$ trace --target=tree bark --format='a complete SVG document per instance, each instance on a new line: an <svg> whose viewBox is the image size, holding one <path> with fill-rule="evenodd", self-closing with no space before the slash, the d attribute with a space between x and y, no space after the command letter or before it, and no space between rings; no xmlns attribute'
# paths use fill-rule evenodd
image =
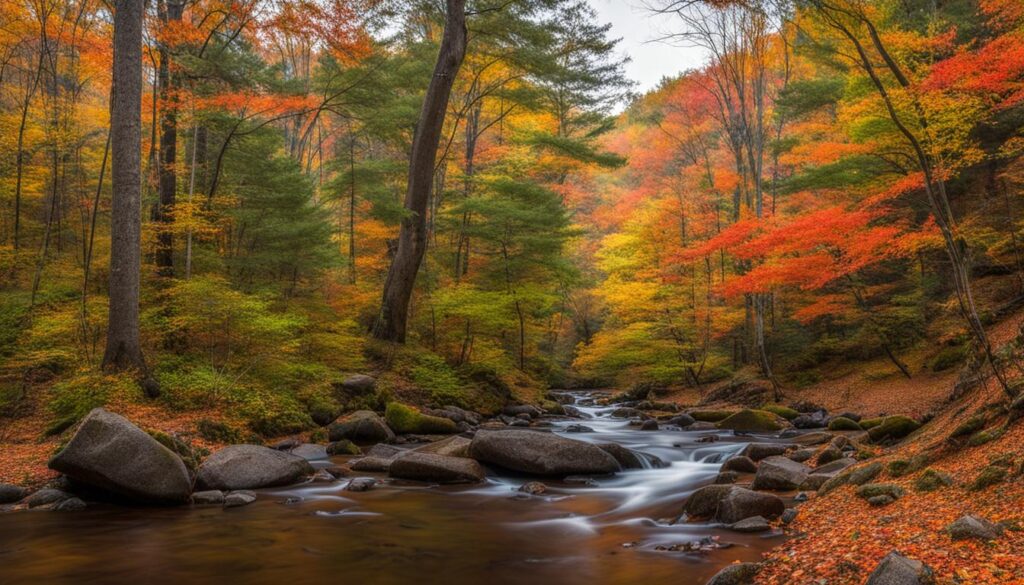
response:
<svg viewBox="0 0 1024 585"><path fill-rule="evenodd" d="M177 112L176 77L171 70L171 54L167 46L161 43L159 51L159 101L161 105L159 167L159 199L154 210L154 218L157 223L157 247L155 257L158 273L165 278L174 276L173 261L173 246L172 217L171 213L176 201L177 177L176 161L177 131ZM159 3L160 20L164 26L176 26L182 18L183 3L170 0L164 6L164 2Z"/></svg>
<svg viewBox="0 0 1024 585"><path fill-rule="evenodd" d="M371 330L377 339L401 343L405 341L409 306L418 272L426 247L427 235L426 214L431 195L437 151L452 87L465 55L467 39L465 0L448 0L444 33L432 78L427 91L414 136L406 196L404 206L408 213L401 223L398 246L386 279L380 312Z"/></svg>
<svg viewBox="0 0 1024 585"><path fill-rule="evenodd" d="M111 97L112 201L111 224L111 253L109 283L109 314L106 347L102 364L104 368L117 370L136 369L145 376L146 366L141 349L139 325L139 307L141 252L141 132L143 0L115 0L113 78Z"/></svg>

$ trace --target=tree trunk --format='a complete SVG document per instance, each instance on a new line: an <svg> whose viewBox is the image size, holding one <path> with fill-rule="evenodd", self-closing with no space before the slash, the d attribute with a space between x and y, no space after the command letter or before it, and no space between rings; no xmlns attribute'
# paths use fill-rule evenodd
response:
<svg viewBox="0 0 1024 585"><path fill-rule="evenodd" d="M177 110L176 77L171 70L171 57L169 49L162 42L159 51L159 101L161 105L159 167L159 200L156 205L154 218L157 223L157 247L155 257L158 273L165 278L174 276L173 263L173 237L171 212L175 203L177 184L176 161L177 131ZM164 26L176 26L181 19L184 5L177 1L168 1L165 6L162 0L159 4L160 18Z"/></svg>
<svg viewBox="0 0 1024 585"><path fill-rule="evenodd" d="M112 201L111 224L111 253L109 283L109 315L106 348L102 363L105 369L137 369L145 376L146 368L141 349L139 326L139 307L141 252L141 154L142 42L143 0L115 0L114 31L113 83L111 95Z"/></svg>
<svg viewBox="0 0 1024 585"><path fill-rule="evenodd" d="M414 136L406 197L404 206L410 212L401 223L398 247L386 279L380 312L373 327L373 335L378 339L401 343L405 341L409 306L416 278L426 247L427 232L426 217L431 194L437 150L452 87L464 58L467 40L465 0L448 0L445 29L433 75L427 91Z"/></svg>

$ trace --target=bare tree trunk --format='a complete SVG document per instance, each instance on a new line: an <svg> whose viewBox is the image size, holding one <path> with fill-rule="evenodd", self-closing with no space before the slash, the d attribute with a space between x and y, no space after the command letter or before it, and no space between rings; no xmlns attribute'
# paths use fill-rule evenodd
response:
<svg viewBox="0 0 1024 585"><path fill-rule="evenodd" d="M410 212L401 223L398 246L385 283L381 309L373 328L373 336L382 340L403 343L406 337L408 310L417 275L426 248L427 232L427 209L431 195L437 150L453 84L464 58L467 40L465 0L448 0L445 29L433 75L427 91L414 136L407 191L404 206Z"/></svg>
<svg viewBox="0 0 1024 585"><path fill-rule="evenodd" d="M176 80L171 68L171 57L169 49L162 42L159 51L159 101L161 105L161 129L159 159L159 200L156 205L154 216L157 226L157 246L155 257L158 272L161 276L170 277L174 276L173 261L173 240L171 212L175 204L177 184L176 159L177 133L177 111ZM183 3L176 1L161 2L158 4L161 20L164 26L175 26L182 19Z"/></svg>
<svg viewBox="0 0 1024 585"><path fill-rule="evenodd" d="M109 284L109 315L106 348L102 363L105 369L136 369L145 376L147 372L141 348L139 325L139 308L141 252L141 153L142 42L143 0L115 0L113 83L111 95L112 201L111 224L111 254ZM153 395L158 393L153 384L147 384L147 394Z"/></svg>

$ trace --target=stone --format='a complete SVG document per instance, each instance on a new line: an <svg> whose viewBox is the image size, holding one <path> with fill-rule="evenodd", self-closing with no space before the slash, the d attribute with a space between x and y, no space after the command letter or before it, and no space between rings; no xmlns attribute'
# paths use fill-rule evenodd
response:
<svg viewBox="0 0 1024 585"><path fill-rule="evenodd" d="M792 444L784 443L748 443L740 454L744 456L748 457L754 461L759 461L768 457L784 455L792 446Z"/></svg>
<svg viewBox="0 0 1024 585"><path fill-rule="evenodd" d="M652 419L650 419L642 422L640 426L640 431L655 431L659 430L659 425L657 421Z"/></svg>
<svg viewBox="0 0 1024 585"><path fill-rule="evenodd" d="M448 419L424 414L409 406L396 402L392 402L387 405L385 413L385 421L392 431L399 434L454 434L458 432L456 424Z"/></svg>
<svg viewBox="0 0 1024 585"><path fill-rule="evenodd" d="M621 471L621 466L613 456L593 444L566 438L550 433L522 430L500 430L496 431L480 431L474 437L470 445L470 456L479 461L519 472L547 476L562 476L576 474L606 474Z"/></svg>
<svg viewBox="0 0 1024 585"><path fill-rule="evenodd" d="M307 443L305 444L301 444L289 450L291 454L304 458L308 461L323 460L328 459L329 455L326 447L321 445Z"/></svg>
<svg viewBox="0 0 1024 585"><path fill-rule="evenodd" d="M721 471L733 471L743 473L755 473L757 470L757 464L749 457L740 455L731 457L724 462L721 468Z"/></svg>
<svg viewBox="0 0 1024 585"><path fill-rule="evenodd" d="M812 473L817 474L832 474L846 469L856 464L857 460L853 458L848 457L835 460L823 465L813 468Z"/></svg>
<svg viewBox="0 0 1024 585"><path fill-rule="evenodd" d="M733 523L752 516L762 516L769 519L778 518L784 512L785 506L782 500L773 494L758 492L736 486L730 486L729 490L719 504L716 519L725 523Z"/></svg>
<svg viewBox="0 0 1024 585"><path fill-rule="evenodd" d="M25 498L28 492L25 488L10 484L0 484L0 504L8 504L17 502Z"/></svg>
<svg viewBox="0 0 1024 585"><path fill-rule="evenodd" d="M235 491L232 491L225 496L224 501L224 508L241 507L253 503L256 499L256 495L254 492L247 490L239 490Z"/></svg>
<svg viewBox="0 0 1024 585"><path fill-rule="evenodd" d="M785 491L798 489L806 479L809 474L809 467L793 461L785 457L773 456L763 459L760 463L752 487L756 490L774 490Z"/></svg>
<svg viewBox="0 0 1024 585"><path fill-rule="evenodd" d="M28 496L25 501L29 508L35 508L57 504L74 496L64 491L52 488L43 488Z"/></svg>
<svg viewBox="0 0 1024 585"><path fill-rule="evenodd" d="M373 488L376 484L377 480L370 478L355 478L350 481L345 488L346 491L355 492L364 492Z"/></svg>
<svg viewBox="0 0 1024 585"><path fill-rule="evenodd" d="M761 565L754 563L734 563L724 568L711 578L705 585L753 585L756 574L760 571Z"/></svg>
<svg viewBox="0 0 1024 585"><path fill-rule="evenodd" d="M798 515L798 510L794 508L786 508L781 517L781 522L785 525L789 525L795 520Z"/></svg>
<svg viewBox="0 0 1024 585"><path fill-rule="evenodd" d="M773 413L761 410L745 409L731 415L716 424L718 428L744 432L773 432L782 429L784 425L780 421L780 417Z"/></svg>
<svg viewBox="0 0 1024 585"><path fill-rule="evenodd" d="M714 484L722 485L723 484L734 484L739 478L739 473L732 471L723 471L718 473L718 474L713 481Z"/></svg>
<svg viewBox="0 0 1024 585"><path fill-rule="evenodd" d="M1003 527L978 516L972 515L966 515L961 517L948 526L946 530L953 540L975 539L988 541L998 538L1003 532Z"/></svg>
<svg viewBox="0 0 1024 585"><path fill-rule="evenodd" d="M219 450L206 459L198 470L197 483L205 489L240 490L287 485L295 483L306 476L312 475L314 471L309 462L299 456L255 445L233 445Z"/></svg>
<svg viewBox="0 0 1024 585"><path fill-rule="evenodd" d="M656 456L631 450L616 443L600 443L596 446L614 457L623 469L663 468L668 464Z"/></svg>
<svg viewBox="0 0 1024 585"><path fill-rule="evenodd" d="M896 415L887 417L878 425L873 427L868 430L868 436L871 441L875 443L881 443L892 442L903 438L920 428L921 424L909 417Z"/></svg>
<svg viewBox="0 0 1024 585"><path fill-rule="evenodd" d="M953 485L953 479L950 473L928 468L916 479L914 484L916 489L923 492L931 492Z"/></svg>
<svg viewBox="0 0 1024 585"><path fill-rule="evenodd" d="M868 499L883 495L888 496L894 501L904 495L904 489L897 484L877 483L869 483L861 486L856 490L856 494L861 498Z"/></svg>
<svg viewBox="0 0 1024 585"><path fill-rule="evenodd" d="M349 440L358 445L365 445L390 442L395 438L394 432L389 428L382 418L372 411L361 410L350 414L328 427L329 437L331 441Z"/></svg>
<svg viewBox="0 0 1024 585"><path fill-rule="evenodd" d="M667 424L677 426L683 428L690 426L697 421L690 415L683 413L685 414L680 414L673 417L667 421Z"/></svg>
<svg viewBox="0 0 1024 585"><path fill-rule="evenodd" d="M342 439L342 440L332 442L326 446L326 454L330 456L343 455L357 455L361 454L360 448L353 442L347 439Z"/></svg>
<svg viewBox="0 0 1024 585"><path fill-rule="evenodd" d="M363 472L385 472L389 471L391 464L400 456L387 457L367 456L350 462L349 466L351 470Z"/></svg>
<svg viewBox="0 0 1024 585"><path fill-rule="evenodd" d="M193 505L201 506L208 505L223 505L225 498L225 494L220 490L206 490L193 493L192 496L192 501Z"/></svg>
<svg viewBox="0 0 1024 585"><path fill-rule="evenodd" d="M805 433L791 438L794 443L804 446L814 446L828 443L836 436L831 433L827 432L813 432L809 433Z"/></svg>
<svg viewBox="0 0 1024 585"><path fill-rule="evenodd" d="M821 466L843 458L843 453L835 447L830 446L822 450L819 454L816 460L818 466Z"/></svg>
<svg viewBox="0 0 1024 585"><path fill-rule="evenodd" d="M68 444L49 461L49 467L64 474L77 482L132 501L156 504L176 504L186 502L191 494L191 482L186 466L180 457L123 417L97 407L87 415Z"/></svg>
<svg viewBox="0 0 1024 585"><path fill-rule="evenodd" d="M517 491L531 495L543 495L548 489L546 485L540 482L532 481L534 482L528 482L519 487Z"/></svg>
<svg viewBox="0 0 1024 585"><path fill-rule="evenodd" d="M684 505L684 512L690 517L706 518L715 516L722 501L729 493L733 487L729 485L709 485L698 489L689 496Z"/></svg>
<svg viewBox="0 0 1024 585"><path fill-rule="evenodd" d="M485 471L475 460L461 457L448 456L434 453L414 452L394 459L388 471L390 477L402 479L446 484L463 483L476 483L484 480Z"/></svg>
<svg viewBox="0 0 1024 585"><path fill-rule="evenodd" d="M828 429L832 431L859 431L863 429L855 420L840 416L832 419L828 425Z"/></svg>
<svg viewBox="0 0 1024 585"><path fill-rule="evenodd" d="M761 516L755 516L744 519L729 526L729 529L737 532L746 533L752 533L768 531L771 527L767 520Z"/></svg>
<svg viewBox="0 0 1024 585"><path fill-rule="evenodd" d="M931 568L919 561L907 558L894 551L885 556L868 578L866 585L932 585L935 581L933 572Z"/></svg>
<svg viewBox="0 0 1024 585"><path fill-rule="evenodd" d="M691 431L701 431L716 430L717 428L714 422L701 421L697 421L686 427L682 430Z"/></svg>
<svg viewBox="0 0 1024 585"><path fill-rule="evenodd" d="M888 505L895 502L897 500L890 495L883 494L874 496L867 498L867 502L872 506L879 507Z"/></svg>
<svg viewBox="0 0 1024 585"><path fill-rule="evenodd" d="M799 449L785 454L785 456L796 462L803 463L810 460L812 458L817 454L817 450L813 448L805 448L803 449Z"/></svg>
<svg viewBox="0 0 1024 585"><path fill-rule="evenodd" d="M415 452L424 453L430 453L444 456L465 458L469 456L470 439L460 436L453 436L414 449Z"/></svg>
<svg viewBox="0 0 1024 585"><path fill-rule="evenodd" d="M589 433L594 432L594 428L580 424L570 424L564 428L564 432L571 433Z"/></svg>
<svg viewBox="0 0 1024 585"><path fill-rule="evenodd" d="M56 511L79 511L87 508L86 502L76 497L70 497L70 498L63 500L56 504L53 508Z"/></svg>
<svg viewBox="0 0 1024 585"><path fill-rule="evenodd" d="M351 395L356 396L361 396L370 394L375 391L376 379L372 376L360 374L356 374L348 377L341 382L341 388Z"/></svg>

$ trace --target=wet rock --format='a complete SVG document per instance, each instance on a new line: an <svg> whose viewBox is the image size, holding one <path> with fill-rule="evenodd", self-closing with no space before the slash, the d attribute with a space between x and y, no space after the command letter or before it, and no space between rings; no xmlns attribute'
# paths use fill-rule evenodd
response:
<svg viewBox="0 0 1024 585"><path fill-rule="evenodd" d="M760 571L761 565L754 563L736 563L726 567L720 571L708 581L706 585L753 585L756 574Z"/></svg>
<svg viewBox="0 0 1024 585"><path fill-rule="evenodd" d="M270 445L270 448L277 450L285 451L289 451L297 447L302 444L301 441L296 438L287 438Z"/></svg>
<svg viewBox="0 0 1024 585"><path fill-rule="evenodd" d="M593 487L598 485L597 481L593 478L588 476L574 475L563 477L564 482L571 485L580 485L586 487Z"/></svg>
<svg viewBox="0 0 1024 585"><path fill-rule="evenodd" d="M610 413L610 416L616 418L644 418L644 413L637 409L630 407L618 407Z"/></svg>
<svg viewBox="0 0 1024 585"><path fill-rule="evenodd" d="M739 474L734 471L721 471L715 478L713 482L716 485L733 484L739 479Z"/></svg>
<svg viewBox="0 0 1024 585"><path fill-rule="evenodd" d="M301 457L307 461L322 460L327 459L329 455L327 448L321 445L307 443L305 444L301 444L290 450L291 454Z"/></svg>
<svg viewBox="0 0 1024 585"><path fill-rule="evenodd" d="M579 424L571 424L565 427L564 431L568 433L587 433L594 432L594 429L588 426L583 425Z"/></svg>
<svg viewBox="0 0 1024 585"><path fill-rule="evenodd" d="M813 448L807 448L803 449L799 449L785 454L786 457L796 462L803 463L811 459L817 454L817 450Z"/></svg>
<svg viewBox="0 0 1024 585"><path fill-rule="evenodd" d="M370 490L377 484L377 480L372 478L356 478L351 480L345 488L346 491L355 492L364 492Z"/></svg>
<svg viewBox="0 0 1024 585"><path fill-rule="evenodd" d="M748 409L744 409L724 419L717 424L718 428L746 432L773 432L782 429L784 425L779 416L767 411Z"/></svg>
<svg viewBox="0 0 1024 585"><path fill-rule="evenodd" d="M79 511L87 508L86 502L76 497L71 497L56 504L53 508L56 511L62 511L66 512L71 511Z"/></svg>
<svg viewBox="0 0 1024 585"><path fill-rule="evenodd" d="M785 525L789 525L795 520L798 515L798 510L794 508L787 508L783 513L781 517L781 522Z"/></svg>
<svg viewBox="0 0 1024 585"><path fill-rule="evenodd" d="M772 529L771 526L765 518L761 516L756 516L744 519L729 526L729 529L737 532L748 533L764 532Z"/></svg>
<svg viewBox="0 0 1024 585"><path fill-rule="evenodd" d="M577 474L604 474L618 472L622 468L613 456L593 444L561 437L550 433L514 430L480 431L473 438L470 447L470 456L477 460L515 471L539 475L553 476Z"/></svg>
<svg viewBox="0 0 1024 585"><path fill-rule="evenodd" d="M715 423L703 421L698 421L682 429L688 431L702 431L717 430Z"/></svg>
<svg viewBox="0 0 1024 585"><path fill-rule="evenodd" d="M388 472L390 477L411 480L446 484L463 483L474 483L482 481L485 476L485 471L477 462L472 459L444 455L432 453L413 452L398 458L391 464Z"/></svg>
<svg viewBox="0 0 1024 585"><path fill-rule="evenodd" d="M531 422L534 418L531 414L527 413L522 413L515 415L515 418L522 421Z"/></svg>
<svg viewBox="0 0 1024 585"><path fill-rule="evenodd" d="M828 432L813 432L799 435L792 438L792 442L804 446L814 446L828 443L836 436Z"/></svg>
<svg viewBox="0 0 1024 585"><path fill-rule="evenodd" d="M793 445L789 443L749 443L740 454L749 458L755 461L759 461L768 457L784 455Z"/></svg>
<svg viewBox="0 0 1024 585"><path fill-rule="evenodd" d="M519 487L517 491L531 495L540 495L545 494L548 488L544 483L534 481L526 483Z"/></svg>
<svg viewBox="0 0 1024 585"><path fill-rule="evenodd" d="M225 496L224 501L224 507L226 508L241 507L253 503L256 499L256 495L254 492L247 490L239 490L235 491L232 491Z"/></svg>
<svg viewBox="0 0 1024 585"><path fill-rule="evenodd" d="M1003 531L1003 527L978 516L972 515L965 515L958 519L948 526L946 530L953 540L975 539L982 540L993 540L999 537Z"/></svg>
<svg viewBox="0 0 1024 585"><path fill-rule="evenodd" d="M324 469L320 469L315 471L313 475L309 480L316 483L329 483L334 481L335 477L331 473Z"/></svg>
<svg viewBox="0 0 1024 585"><path fill-rule="evenodd" d="M430 453L444 456L465 458L469 456L470 439L459 436L453 436L417 448L413 451L420 453Z"/></svg>
<svg viewBox="0 0 1024 585"><path fill-rule="evenodd" d="M740 455L731 457L724 462L721 468L721 471L733 471L743 473L755 473L757 470L757 464L749 457Z"/></svg>
<svg viewBox="0 0 1024 585"><path fill-rule="evenodd" d="M336 479L339 478L346 477L351 473L351 469L347 467L339 465L332 465L322 469Z"/></svg>
<svg viewBox="0 0 1024 585"><path fill-rule="evenodd" d="M802 491L795 496L794 497L794 502L800 503L805 502L809 500L809 495L805 492Z"/></svg>
<svg viewBox="0 0 1024 585"><path fill-rule="evenodd" d="M326 453L331 456L342 455L357 455L361 454L361 450L356 444L349 440L343 438L343 440L332 442L326 447Z"/></svg>
<svg viewBox="0 0 1024 585"><path fill-rule="evenodd" d="M385 458L391 458L404 452L404 450L387 444L377 444L370 448L366 453L367 456L371 456Z"/></svg>
<svg viewBox="0 0 1024 585"><path fill-rule="evenodd" d="M0 484L0 504L8 504L17 502L23 499L28 494L27 490L21 487L10 484Z"/></svg>
<svg viewBox="0 0 1024 585"><path fill-rule="evenodd" d="M366 445L393 441L395 437L394 433L376 413L366 410L361 410L353 413L328 427L330 441L348 440L358 445Z"/></svg>
<svg viewBox="0 0 1024 585"><path fill-rule="evenodd" d="M828 429L831 431L858 431L862 430L861 426L854 420L841 416L833 419L829 422Z"/></svg>
<svg viewBox="0 0 1024 585"><path fill-rule="evenodd" d="M655 420L652 419L648 420L644 420L640 426L640 431L655 431L659 430L659 423Z"/></svg>
<svg viewBox="0 0 1024 585"><path fill-rule="evenodd" d="M389 471L391 464L400 456L384 457L371 456L367 456L350 462L350 467L352 471L371 472L385 472Z"/></svg>
<svg viewBox="0 0 1024 585"><path fill-rule="evenodd" d="M192 496L192 503L197 506L212 505L223 505L225 498L225 494L220 490L206 490L193 493Z"/></svg>
<svg viewBox="0 0 1024 585"><path fill-rule="evenodd" d="M29 508L35 508L57 504L74 496L61 490L50 488L43 488L33 493L26 498L25 501Z"/></svg>
<svg viewBox="0 0 1024 585"><path fill-rule="evenodd" d="M809 429L824 428L828 423L828 417L827 412L823 410L821 410L808 414L802 414L791 421L794 427L798 429Z"/></svg>
<svg viewBox="0 0 1024 585"><path fill-rule="evenodd" d="M503 408L502 413L508 416L515 417L522 414L527 415L532 418L543 416L544 411L538 407L533 405L526 404L524 405L510 405Z"/></svg>
<svg viewBox="0 0 1024 585"><path fill-rule="evenodd" d="M169 504L186 502L191 492L191 482L185 465L179 457L126 419L98 407L90 412L83 421L69 443L49 461L49 467L87 486L138 502Z"/></svg>
<svg viewBox="0 0 1024 585"><path fill-rule="evenodd" d="M907 558L894 551L888 554L879 564L866 581L866 585L930 585L934 583L934 574L931 568L919 561Z"/></svg>
<svg viewBox="0 0 1024 585"><path fill-rule="evenodd" d="M674 425L679 427L684 428L695 423L696 421L691 415L685 414L680 414L673 417L668 420L666 424Z"/></svg>
<svg viewBox="0 0 1024 585"><path fill-rule="evenodd" d="M719 441L719 437L716 435L706 435L697 439L696 443L713 443Z"/></svg>
<svg viewBox="0 0 1024 585"><path fill-rule="evenodd" d="M286 485L295 483L304 477L313 474L313 470L308 461L298 456L255 445L235 445L221 449L213 454L200 466L197 476L197 483L207 489L237 490Z"/></svg>
<svg viewBox="0 0 1024 585"><path fill-rule="evenodd" d="M732 485L732 488L721 501L716 518L723 522L729 523L736 522L744 518L759 515L768 518L778 518L786 508L781 499L771 494L754 491Z"/></svg>
<svg viewBox="0 0 1024 585"><path fill-rule="evenodd" d="M729 485L710 485L697 489L686 501L684 507L684 512L690 517L698 517L702 518L715 516L723 499L727 496L734 487Z"/></svg>
<svg viewBox="0 0 1024 585"><path fill-rule="evenodd" d="M828 481L834 477L834 474L822 474L810 473L801 485L799 489L803 490L814 491L818 489Z"/></svg>
<svg viewBox="0 0 1024 585"><path fill-rule="evenodd" d="M585 412L574 406L568 405L564 405L563 410L567 416L574 418L585 419L593 418L590 414Z"/></svg>
<svg viewBox="0 0 1024 585"><path fill-rule="evenodd" d="M596 446L610 455L625 469L662 468L668 464L656 456L631 450L616 443L601 443Z"/></svg>
<svg viewBox="0 0 1024 585"><path fill-rule="evenodd" d="M507 426L516 427L529 427L530 423L527 421L519 419L515 419Z"/></svg>
<svg viewBox="0 0 1024 585"><path fill-rule="evenodd" d="M809 471L808 467L784 457L773 456L763 459L760 463L752 487L756 490L776 490L785 491L798 489L808 477Z"/></svg>

